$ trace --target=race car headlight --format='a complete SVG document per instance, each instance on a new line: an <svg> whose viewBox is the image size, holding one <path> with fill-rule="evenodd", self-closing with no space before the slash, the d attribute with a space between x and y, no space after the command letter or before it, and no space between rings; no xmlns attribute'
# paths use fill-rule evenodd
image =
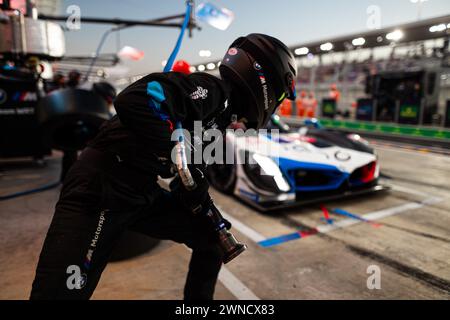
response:
<svg viewBox="0 0 450 320"><path fill-rule="evenodd" d="M259 165L262 170L261 175L264 175L272 177L276 184L279 190L283 192L287 192L291 189L288 183L285 179L278 165L269 157L255 153L253 156L254 161Z"/></svg>

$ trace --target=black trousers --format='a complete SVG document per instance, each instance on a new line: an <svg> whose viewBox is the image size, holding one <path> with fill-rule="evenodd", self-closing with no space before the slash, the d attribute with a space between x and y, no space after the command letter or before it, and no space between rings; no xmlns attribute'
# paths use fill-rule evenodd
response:
<svg viewBox="0 0 450 320"><path fill-rule="evenodd" d="M63 153L62 163L61 170L60 181L63 182L71 166L76 162L78 154L76 150L65 150Z"/></svg>
<svg viewBox="0 0 450 320"><path fill-rule="evenodd" d="M158 239L171 240L185 244L193 250L184 290L184 299L189 300L209 300L213 298L215 286L222 263L222 255L206 222L185 210L171 194L163 190L155 183L130 170L114 157L107 156L93 149L87 148L67 174L56 209L41 252L31 293L31 299L89 299L94 291L116 243L124 230L128 229L139 232Z"/></svg>

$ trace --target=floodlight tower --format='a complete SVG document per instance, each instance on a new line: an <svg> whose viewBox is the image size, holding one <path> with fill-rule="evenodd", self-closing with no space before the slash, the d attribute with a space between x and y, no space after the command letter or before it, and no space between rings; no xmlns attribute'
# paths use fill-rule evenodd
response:
<svg viewBox="0 0 450 320"><path fill-rule="evenodd" d="M419 22L422 18L422 16L423 4L429 0L410 0L411 3L416 4L417 4L417 19Z"/></svg>

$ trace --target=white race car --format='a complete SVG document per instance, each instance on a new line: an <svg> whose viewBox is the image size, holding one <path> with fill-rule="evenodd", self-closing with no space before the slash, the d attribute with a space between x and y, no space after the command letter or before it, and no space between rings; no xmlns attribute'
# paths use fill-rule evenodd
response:
<svg viewBox="0 0 450 320"><path fill-rule="evenodd" d="M226 150L234 150L235 164L215 164L208 167L208 177L212 186L225 193L232 194L256 208L262 211L275 210L297 205L302 205L386 190L387 188L378 184L380 168L376 154L366 141L356 134L348 134L322 128L317 120L308 120L300 128L292 129L288 126L277 116L273 116L267 129L278 129L280 134L276 135L268 133L251 136L240 136L230 132L226 136Z"/></svg>

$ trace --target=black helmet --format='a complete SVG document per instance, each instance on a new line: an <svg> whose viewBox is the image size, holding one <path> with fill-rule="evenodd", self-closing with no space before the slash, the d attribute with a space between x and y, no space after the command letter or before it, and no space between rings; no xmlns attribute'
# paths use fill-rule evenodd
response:
<svg viewBox="0 0 450 320"><path fill-rule="evenodd" d="M244 118L248 121L247 126L251 128L261 128L266 124L270 117L285 98L292 100L296 99L295 82L297 74L297 68L295 59L293 55L286 45L277 39L267 35L261 34L249 34L248 36L239 38L232 43L220 66L220 73L223 79L231 83L237 91L240 99L246 100L247 105L243 105L239 102L238 109L233 110L239 118Z"/></svg>

